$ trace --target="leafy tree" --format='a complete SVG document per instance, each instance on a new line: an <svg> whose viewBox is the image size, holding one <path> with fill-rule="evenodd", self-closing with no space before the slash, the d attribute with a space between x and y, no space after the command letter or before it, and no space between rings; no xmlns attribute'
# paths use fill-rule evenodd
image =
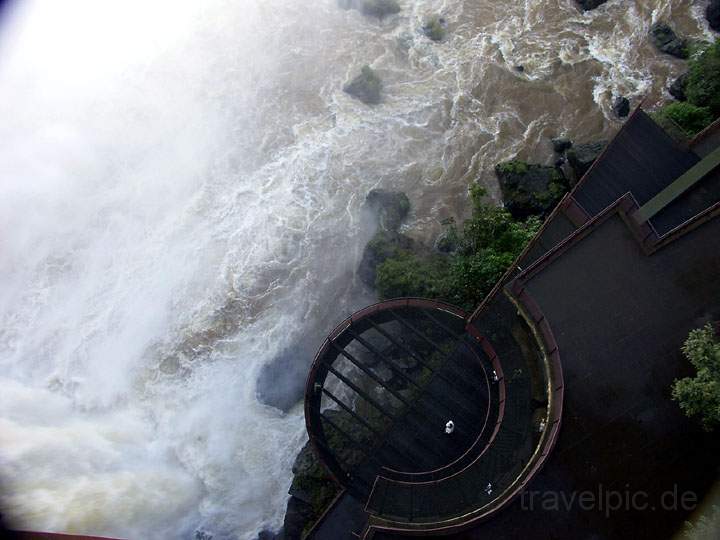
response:
<svg viewBox="0 0 720 540"><path fill-rule="evenodd" d="M660 125L663 125L662 117L669 119L682 129L685 134L692 137L701 131L713 121L713 116L709 108L705 107L700 107L687 102L673 102L664 106L657 112L656 119Z"/></svg>
<svg viewBox="0 0 720 540"><path fill-rule="evenodd" d="M697 518L693 517L693 521L686 521L683 528L681 540L717 540L718 531L720 531L720 506L713 504L710 508L704 507L701 509L701 513Z"/></svg>
<svg viewBox="0 0 720 540"><path fill-rule="evenodd" d="M702 328L694 330L690 333L682 348L682 352L695 368L697 372L695 377L687 377L674 382L672 390L673 399L679 402L681 408L688 417L699 417L704 428L709 431L720 425L720 339L716 336L713 325L709 324Z"/></svg>
<svg viewBox="0 0 720 540"><path fill-rule="evenodd" d="M451 223L447 235L457 244L455 252L449 255L419 254L406 251L388 259L378 267L376 286L381 299L403 296L419 296L447 301L468 309L475 307L488 293L538 230L541 223L534 216L523 222L514 220L508 210L484 203L485 190L478 185L473 185L470 190L472 205L472 216L464 223L461 232Z"/></svg>
<svg viewBox="0 0 720 540"><path fill-rule="evenodd" d="M693 56L689 63L689 74L685 91L688 102L699 107L708 107L714 118L720 116L720 38L712 44L703 49Z"/></svg>

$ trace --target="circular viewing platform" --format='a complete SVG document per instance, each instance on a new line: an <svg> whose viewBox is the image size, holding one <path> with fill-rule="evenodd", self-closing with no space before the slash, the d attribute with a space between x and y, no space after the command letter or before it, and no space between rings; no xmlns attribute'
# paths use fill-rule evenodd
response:
<svg viewBox="0 0 720 540"><path fill-rule="evenodd" d="M491 329L500 346L500 355L491 340L482 336L459 308L439 302L408 297L379 303L357 312L337 326L318 351L307 382L305 408L307 429L313 446L321 460L348 492L364 503L373 523L383 528L412 530L450 527L450 531L483 510L499 507L538 459L538 450L550 421L549 410L552 370L546 368L547 353L536 339L538 335L511 304L514 327L502 332Z"/></svg>

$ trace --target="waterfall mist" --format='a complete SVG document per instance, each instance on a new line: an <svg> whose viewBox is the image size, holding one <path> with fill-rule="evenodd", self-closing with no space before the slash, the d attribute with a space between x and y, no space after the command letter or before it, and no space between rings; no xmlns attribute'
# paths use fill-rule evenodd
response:
<svg viewBox="0 0 720 540"><path fill-rule="evenodd" d="M495 0L401 0L402 13L380 21L338 8L336 0L64 1L25 0L11 3L0 20L0 454L0 508L15 527L141 538L192 538L196 530L206 530L217 538L255 538L259 530L281 526L294 457L306 438L300 405L284 413L257 400L257 376L278 357L283 361L271 381L283 395L300 387L313 350L335 323L374 298L354 275L365 243L372 232L362 225L361 208L366 193L376 187L406 191L413 206L406 232L430 242L443 218L464 214L468 183L480 180L497 199L493 165L514 156L551 164L550 137L562 134L580 140L609 136L619 125L609 112L615 93L657 102L683 66L654 52L646 37L651 22L672 15L685 36L702 36L706 31L697 7L687 0L649 0L628 5L615 1L583 15L570 0L512 4ZM383 103L369 108L340 90L367 63L384 81ZM448 21L448 40L437 45L420 34L423 19L438 12Z"/></svg>

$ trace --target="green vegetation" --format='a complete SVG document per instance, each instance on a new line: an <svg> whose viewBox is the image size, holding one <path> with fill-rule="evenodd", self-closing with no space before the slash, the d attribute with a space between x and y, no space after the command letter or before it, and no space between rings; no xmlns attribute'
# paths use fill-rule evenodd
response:
<svg viewBox="0 0 720 540"><path fill-rule="evenodd" d="M673 137L679 140L687 140L687 137L692 137L704 129L720 116L720 39L713 44L706 42L698 42L691 44L690 51L689 70L674 82L670 93L680 101L668 104L651 114L654 120Z"/></svg>
<svg viewBox="0 0 720 540"><path fill-rule="evenodd" d="M683 528L681 540L716 540L718 532L720 529L720 505L713 504L711 508L704 508L700 516L696 518L694 516L693 521L686 521Z"/></svg>
<svg viewBox="0 0 720 540"><path fill-rule="evenodd" d="M385 260L378 268L376 282L378 293L381 299L401 297L443 298L446 294L450 269L447 258L439 255L432 255L423 257L408 251L403 251Z"/></svg>
<svg viewBox="0 0 720 540"><path fill-rule="evenodd" d="M565 179L560 170L554 169L551 173L547 191L538 193L537 196L538 200L549 206L550 211L555 205L565 194L568 190Z"/></svg>
<svg viewBox="0 0 720 540"><path fill-rule="evenodd" d="M570 186L562 171L555 167L529 163L519 160L506 161L495 165L495 173L499 182L505 207L514 218L522 220L530 216L547 216L567 191Z"/></svg>
<svg viewBox="0 0 720 540"><path fill-rule="evenodd" d="M664 106L655 113L653 117L659 125L671 131L677 126L681 129L684 135L692 137L707 127L713 120L713 116L709 108L696 106L688 102L673 102ZM668 126L668 120L676 125L674 126Z"/></svg>
<svg viewBox="0 0 720 540"><path fill-rule="evenodd" d="M341 489L320 462L311 448L309 441L298 454L292 467L293 479L289 492L291 496L287 509L286 524L288 526L288 517L290 517L290 530L286 531L287 537L298 538L303 537L315 523L325 509Z"/></svg>
<svg viewBox="0 0 720 540"><path fill-rule="evenodd" d="M700 49L691 59L689 63L689 74L685 91L688 102L699 107L708 107L714 119L720 115L720 38L714 43Z"/></svg>
<svg viewBox="0 0 720 540"><path fill-rule="evenodd" d="M697 370L696 376L681 379L674 382L672 390L673 399L679 402L681 408L687 416L699 418L704 428L709 431L720 425L720 342L711 324L707 324L704 328L694 330L690 333L682 348L682 352Z"/></svg>
<svg viewBox="0 0 720 540"><path fill-rule="evenodd" d="M497 172L507 175L522 175L527 173L529 169L529 165L525 162L520 160L512 160L502 163L498 164L496 167Z"/></svg>
<svg viewBox="0 0 720 540"><path fill-rule="evenodd" d="M487 204L483 199L486 191L476 184L471 188L472 216L464 224L461 230L457 230L454 224L450 224L448 233L457 243L457 251L448 255L414 253L409 250L401 250L378 266L376 286L381 299L403 296L419 296L447 301L470 310L483 299L541 226L538 218L532 217L523 222L514 220L507 210Z"/></svg>

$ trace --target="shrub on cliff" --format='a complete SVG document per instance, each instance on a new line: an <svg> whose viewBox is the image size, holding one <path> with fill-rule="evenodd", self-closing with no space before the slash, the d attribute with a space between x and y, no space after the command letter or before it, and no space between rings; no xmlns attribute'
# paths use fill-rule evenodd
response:
<svg viewBox="0 0 720 540"><path fill-rule="evenodd" d="M505 207L516 219L523 219L532 215L547 215L567 191L570 186L561 169L535 164L531 164L518 160L514 160L497 164L495 170L501 190Z"/></svg>
<svg viewBox="0 0 720 540"><path fill-rule="evenodd" d="M685 93L689 102L696 106L709 108L714 118L720 116L720 39L713 44L708 46L692 58L689 63L689 71Z"/></svg>
<svg viewBox="0 0 720 540"><path fill-rule="evenodd" d="M449 225L451 234L457 238L457 249L453 254L444 256L439 255L425 256L406 251L385 260L378 268L376 284L380 297L384 299L401 296L420 296L447 301L470 310L483 299L537 231L541 222L533 217L523 222L515 220L506 209L486 204L483 198L486 192L478 184L471 187L472 215L463 225L462 230L456 230L454 225Z"/></svg>
<svg viewBox="0 0 720 540"><path fill-rule="evenodd" d="M687 377L674 382L672 390L673 399L679 402L681 408L688 417L698 417L701 421L704 428L709 431L716 427L720 426L720 340L717 336L712 325L709 324L702 328L694 330L690 333L682 348L683 353L697 371L695 377Z"/></svg>
<svg viewBox="0 0 720 540"><path fill-rule="evenodd" d="M379 296L384 299L399 297L408 297L442 298L447 296L449 285L449 266L447 258L439 255L422 256L406 251L384 261L378 268L376 284Z"/></svg>
<svg viewBox="0 0 720 540"><path fill-rule="evenodd" d="M496 171L502 174L522 175L527 173L529 170L529 165L525 162L518 160L512 160L510 161L501 163L495 166Z"/></svg>
<svg viewBox="0 0 720 540"><path fill-rule="evenodd" d="M377 275L382 264L389 259L400 259L408 253L412 253L415 246L413 240L409 237L401 233L389 231L380 230L373 237L366 246L358 269L358 275L363 282L370 286L377 285Z"/></svg>
<svg viewBox="0 0 720 540"><path fill-rule="evenodd" d="M686 135L691 137L700 132L712 122L713 118L709 108L705 107L699 107L687 102L673 102L662 107L656 114L654 118L661 126L665 126L664 119L668 119L675 123Z"/></svg>

